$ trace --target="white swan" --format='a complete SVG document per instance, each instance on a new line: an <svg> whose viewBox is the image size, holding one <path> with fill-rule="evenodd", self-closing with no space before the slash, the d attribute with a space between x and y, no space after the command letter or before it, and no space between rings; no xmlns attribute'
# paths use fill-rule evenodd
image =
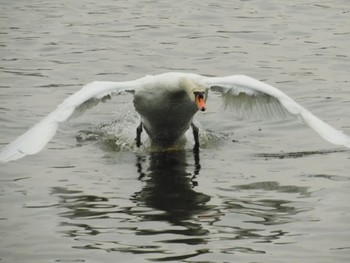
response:
<svg viewBox="0 0 350 263"><path fill-rule="evenodd" d="M3 148L0 154L0 161L5 162L14 160L37 153L45 147L55 134L59 124L70 118L75 111L81 111L107 97L126 91L134 94L134 105L136 110L141 116L141 123L137 131L137 146L141 145L140 135L143 126L150 137L152 143L161 146L169 146L181 138L191 125L195 136L195 141L198 147L198 130L192 123L192 118L198 110L205 110L205 104L209 90L213 90L221 93L226 104L233 104L234 108L250 109L255 105L260 113L270 114L277 113L296 115L301 117L315 131L326 140L334 144L350 148L350 137L319 119L278 89L250 77L241 75L236 75L224 77L207 77L195 74L185 73L174 73L170 72L141 78L133 81L119 82L113 82L95 81L85 86L80 90L63 101L57 108L38 123L14 141Z"/></svg>

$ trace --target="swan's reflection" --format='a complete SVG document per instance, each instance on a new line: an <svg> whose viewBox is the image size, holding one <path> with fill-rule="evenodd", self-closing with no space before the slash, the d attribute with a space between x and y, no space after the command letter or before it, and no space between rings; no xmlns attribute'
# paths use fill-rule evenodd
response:
<svg viewBox="0 0 350 263"><path fill-rule="evenodd" d="M139 179L144 184L140 190L127 191L122 194L110 191L96 195L88 195L88 188L80 190L72 190L69 186L53 188L51 193L59 197L59 215L63 218L60 225L65 236L73 238L78 242L75 248L84 249L100 249L106 251L116 251L135 254L152 253L165 260L177 260L177 256L190 258L199 254L208 253L208 244L212 244L219 249L221 254L242 253L265 253L258 244L274 242L293 242L289 238L299 234L289 227L289 223L296 223L301 217L296 215L313 208L301 202L310 196L309 189L305 187L285 185L272 181L255 182L246 184L235 184L235 180L221 184L217 191L220 196L220 205L207 204L210 199L208 195L196 191L197 179L200 179L200 162L198 152L185 151L177 151L159 152L141 156L136 156L136 168ZM196 250L187 250L183 251L184 245L190 245ZM128 199L127 205L121 205L119 200ZM245 246L240 245L240 240L245 240ZM227 239L232 245L227 246ZM226 244L222 249L220 244Z"/></svg>
<svg viewBox="0 0 350 263"><path fill-rule="evenodd" d="M187 154L190 153L184 150L157 152L149 154L149 166L146 172L144 167L146 160L140 156L137 159L137 163L139 178L145 182L145 186L139 191L134 194L132 198L140 205L155 209L164 212L146 216L146 220L166 220L173 223L178 223L210 208L205 204L210 200L209 196L195 191L194 189L197 184L196 177L200 173L199 153L194 150L194 164L192 168L192 172L189 172L187 160Z"/></svg>

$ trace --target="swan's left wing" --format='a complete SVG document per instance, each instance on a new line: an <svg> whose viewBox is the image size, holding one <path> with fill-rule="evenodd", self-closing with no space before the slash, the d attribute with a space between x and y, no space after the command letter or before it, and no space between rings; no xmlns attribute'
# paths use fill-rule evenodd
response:
<svg viewBox="0 0 350 263"><path fill-rule="evenodd" d="M220 92L223 96L225 104L243 110L249 110L253 107L265 115L283 115L288 114L301 117L310 127L326 140L334 144L344 146L350 148L350 137L345 134L341 131L334 128L318 118L281 91L265 83L244 75L232 75L234 76L222 77L207 77L203 79L203 84L212 90Z"/></svg>
<svg viewBox="0 0 350 263"><path fill-rule="evenodd" d="M0 162L6 162L19 159L25 156L34 154L42 150L48 142L52 139L56 132L59 124L69 119L73 114L75 112L79 111L80 113L88 107L94 106L100 101L114 94L118 94L124 91L128 91L133 92L141 83L137 80L134 81L120 82L96 81L88 84L80 90L67 98L52 112L26 132L2 149L0 153Z"/></svg>

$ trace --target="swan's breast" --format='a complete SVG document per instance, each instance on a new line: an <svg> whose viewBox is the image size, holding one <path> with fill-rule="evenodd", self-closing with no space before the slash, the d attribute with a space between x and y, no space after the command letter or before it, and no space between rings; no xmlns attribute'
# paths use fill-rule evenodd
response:
<svg viewBox="0 0 350 263"><path fill-rule="evenodd" d="M196 105L184 90L176 89L171 90L159 88L157 89L145 89L141 91L135 92L134 101L134 105L137 112L141 115L143 124L150 137L154 140L163 140L174 141L180 138L186 131L189 127L192 120L193 116L198 110Z"/></svg>

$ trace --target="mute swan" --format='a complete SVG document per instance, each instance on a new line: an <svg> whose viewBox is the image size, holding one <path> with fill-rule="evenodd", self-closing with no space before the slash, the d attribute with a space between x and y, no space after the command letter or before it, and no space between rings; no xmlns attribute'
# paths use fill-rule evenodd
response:
<svg viewBox="0 0 350 263"><path fill-rule="evenodd" d="M207 77L200 75L188 73L172 72L148 76L133 81L119 82L96 81L86 85L80 90L66 99L52 112L30 129L11 143L4 147L0 153L0 161L5 162L14 160L37 153L45 147L55 134L59 124L70 118L75 110L82 110L112 95L116 95L122 92L129 92L134 94L134 105L136 110L141 116L141 123L137 130L136 143L139 147L141 143L140 135L144 127L153 144L166 147L174 143L181 138L188 129L192 126L196 146L198 146L198 130L192 123L192 119L198 110L203 111L207 108L205 104L209 89L221 93L226 104L233 104L233 107L244 109L250 108L255 105L261 109L268 109L264 113L279 113L295 115L300 117L315 131L326 140L334 144L350 148L350 137L324 122L279 90L265 83L244 75L236 75L224 77Z"/></svg>

